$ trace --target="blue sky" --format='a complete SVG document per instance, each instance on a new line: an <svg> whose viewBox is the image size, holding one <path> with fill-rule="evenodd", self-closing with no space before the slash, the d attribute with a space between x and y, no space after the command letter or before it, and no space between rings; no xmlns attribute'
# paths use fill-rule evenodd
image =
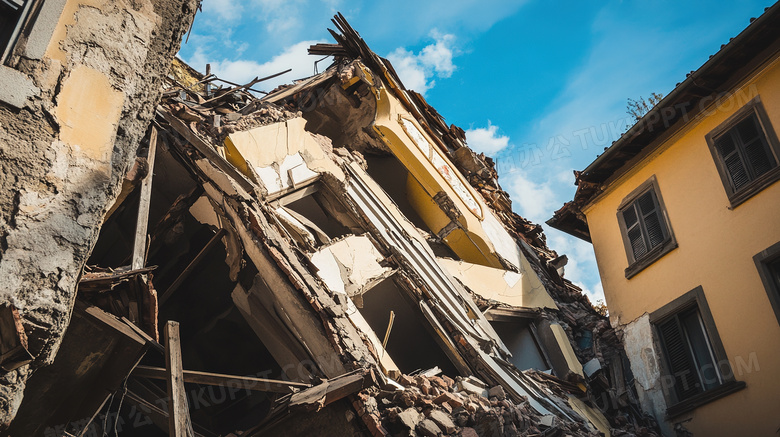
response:
<svg viewBox="0 0 780 437"><path fill-rule="evenodd" d="M339 10L376 53L389 58L407 87L422 93L447 120L466 129L470 146L497 159L501 186L511 194L515 211L540 224L574 194L572 169L582 170L628 127L627 100L657 92L665 95L694 70L774 2L766 0L714 1L516 1L384 1L378 2L329 0L318 2L299 0L203 0L203 12L197 15L188 43L181 48L180 56L201 72L211 62L213 72L223 78L241 83L292 68L292 72L264 85L268 88L313 74L315 57L307 55L306 48L314 42L333 42L327 30L332 15ZM570 257L565 276L585 289L592 301L604 298L591 245L544 226L550 247ZM327 59L320 64L320 71L330 63Z"/></svg>

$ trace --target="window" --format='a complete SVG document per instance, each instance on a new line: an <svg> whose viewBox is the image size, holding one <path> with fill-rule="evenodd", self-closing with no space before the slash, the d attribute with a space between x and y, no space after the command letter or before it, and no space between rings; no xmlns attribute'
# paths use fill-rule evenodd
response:
<svg viewBox="0 0 780 437"><path fill-rule="evenodd" d="M761 278L778 321L780 323L780 241L769 248L754 256L754 261L758 269Z"/></svg>
<svg viewBox="0 0 780 437"><path fill-rule="evenodd" d="M4 103L16 108L21 108L25 106L30 98L40 92L30 76L14 68L15 64L22 56L29 60L41 60L43 57L67 0L0 0L0 84L6 85L0 88L0 102Z"/></svg>
<svg viewBox="0 0 780 437"><path fill-rule="evenodd" d="M2 59L3 64L8 58L22 30L23 24L30 13L35 0L0 0L0 48L2 51Z"/></svg>
<svg viewBox="0 0 780 437"><path fill-rule="evenodd" d="M624 199L618 211L618 221L620 225L629 264L626 270L626 277L630 278L672 249L676 247L676 245L660 194L655 176L653 176Z"/></svg>
<svg viewBox="0 0 780 437"><path fill-rule="evenodd" d="M709 145L732 207L735 207L778 179L780 172L778 165L778 151L777 140L759 98L757 97L705 137Z"/></svg>
<svg viewBox="0 0 780 437"><path fill-rule="evenodd" d="M672 417L691 410L742 388L746 384L733 380L733 373L718 335L701 287L698 287L651 314L650 320L654 327L661 358L664 391L667 398L667 414Z"/></svg>

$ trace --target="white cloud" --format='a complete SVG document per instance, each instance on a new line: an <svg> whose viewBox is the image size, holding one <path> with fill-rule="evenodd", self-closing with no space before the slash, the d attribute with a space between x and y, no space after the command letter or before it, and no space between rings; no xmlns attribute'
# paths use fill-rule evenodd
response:
<svg viewBox="0 0 780 437"><path fill-rule="evenodd" d="M442 34L435 29L430 33L436 42L423 48L421 52L418 56L423 65L434 70L439 77L447 78L451 76L455 69L452 59L454 55L453 50L455 39L454 35L450 34Z"/></svg>
<svg viewBox="0 0 780 437"><path fill-rule="evenodd" d="M394 52L390 53L387 58L392 64L395 70L406 88L414 90L424 95L428 88L433 85L433 82L429 83L427 79L425 70L418 60L416 55L402 48L397 48Z"/></svg>
<svg viewBox="0 0 780 437"><path fill-rule="evenodd" d="M509 137L498 133L498 126L494 125L493 126L489 119L487 128L467 129L465 133L469 147L476 152L492 156L509 146Z"/></svg>
<svg viewBox="0 0 780 437"><path fill-rule="evenodd" d="M538 183L529 179L523 170L518 169L514 172L503 176L509 179L508 189L516 209L520 215L527 219L537 223L543 223L559 205L558 197L553 190L549 183Z"/></svg>
<svg viewBox="0 0 780 437"><path fill-rule="evenodd" d="M202 15L209 17L216 17L225 21L236 21L242 17L243 9L242 2L230 0L204 0L202 3Z"/></svg>
<svg viewBox="0 0 780 437"><path fill-rule="evenodd" d="M435 78L449 78L456 68L452 60L456 53L454 46L455 38L453 34L442 34L434 29L429 35L434 38L435 42L426 46L417 54L400 47L387 56L407 89L411 89L424 95L426 91L435 85Z"/></svg>
<svg viewBox="0 0 780 437"><path fill-rule="evenodd" d="M189 60L190 65L201 71L206 63L210 63L212 72L220 78L239 83L246 83L257 77L264 77L292 68L291 72L258 84L255 88L268 91L281 84L289 83L294 79L311 76L314 72L313 64L317 57L308 55L307 47L322 41L301 41L287 48L280 53L264 63L243 59L232 60L226 59L219 60L211 59L199 48Z"/></svg>
<svg viewBox="0 0 780 437"><path fill-rule="evenodd" d="M574 185L575 179L572 169L565 169L558 172L555 176L556 182L566 185Z"/></svg>

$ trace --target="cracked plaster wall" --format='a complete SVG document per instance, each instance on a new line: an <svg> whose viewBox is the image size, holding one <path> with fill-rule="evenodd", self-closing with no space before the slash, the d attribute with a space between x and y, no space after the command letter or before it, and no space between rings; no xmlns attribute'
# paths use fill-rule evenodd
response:
<svg viewBox="0 0 780 437"><path fill-rule="evenodd" d="M29 341L30 352L35 358L31 364L0 376L0 431L12 420L22 399L25 382L35 369L52 363L69 322L80 272L96 240L105 213L117 197L121 182L153 116L162 80L195 11L197 0L70 0L65 2L44 55L39 59L22 56L15 69L33 83L37 91L20 105L0 99L0 276L4 284L0 292L0 304L11 303L19 309Z"/></svg>
<svg viewBox="0 0 780 437"><path fill-rule="evenodd" d="M623 333L625 350L630 362L639 400L644 410L652 414L666 435L673 435L673 431L665 420L666 404L663 383L658 355L655 349L649 315L646 313L627 324L616 327Z"/></svg>

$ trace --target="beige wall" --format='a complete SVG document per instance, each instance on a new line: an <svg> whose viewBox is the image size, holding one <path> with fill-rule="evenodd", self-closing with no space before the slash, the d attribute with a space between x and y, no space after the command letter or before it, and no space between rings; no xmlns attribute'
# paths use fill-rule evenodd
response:
<svg viewBox="0 0 780 437"><path fill-rule="evenodd" d="M610 184L604 193L585 209L612 322L615 327L628 325L644 314L649 313L698 286L702 286L727 355L735 371L735 378L748 384L746 389L701 407L676 419L672 422L693 418L685 426L697 435L774 435L780 424L780 329L752 257L780 240L780 182L775 183L732 210L705 138L706 134L722 123L756 94L760 96L775 132L780 134L780 60L776 59L763 67L730 98L710 107L706 116L694 120L631 170ZM616 213L622 199L655 174L678 247L630 279L626 279L624 271L628 264ZM748 363L752 353L755 360L751 371L738 372L737 359Z"/></svg>

